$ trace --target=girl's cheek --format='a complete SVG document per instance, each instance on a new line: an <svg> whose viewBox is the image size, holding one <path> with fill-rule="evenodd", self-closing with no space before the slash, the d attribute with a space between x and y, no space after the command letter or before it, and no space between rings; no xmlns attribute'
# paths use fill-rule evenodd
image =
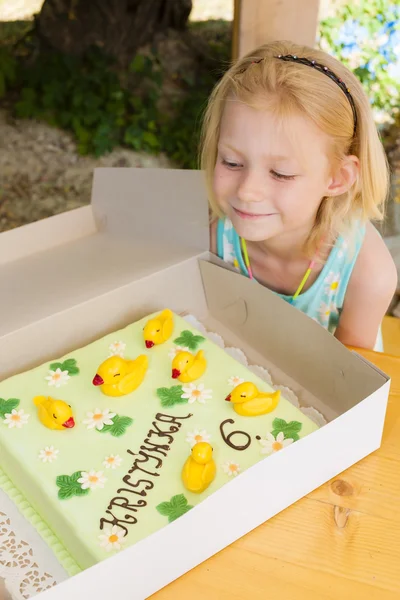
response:
<svg viewBox="0 0 400 600"><path fill-rule="evenodd" d="M235 185L236 173L227 169L222 165L216 165L214 172L214 188L219 190L222 192L229 189Z"/></svg>
<svg viewBox="0 0 400 600"><path fill-rule="evenodd" d="M213 186L214 190L214 192L217 196L223 193L224 190L227 186L227 179L221 168L220 169L217 165L214 172Z"/></svg>

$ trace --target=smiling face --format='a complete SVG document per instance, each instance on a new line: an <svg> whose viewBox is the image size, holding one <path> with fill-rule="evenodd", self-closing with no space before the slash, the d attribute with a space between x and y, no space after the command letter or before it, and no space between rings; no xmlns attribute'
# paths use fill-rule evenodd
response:
<svg viewBox="0 0 400 600"><path fill-rule="evenodd" d="M307 236L313 227L319 206L331 183L328 158L329 138L307 119L299 115L293 115L285 123L285 128L280 128L271 112L252 107L235 100L228 100L225 106L220 127L217 159L214 171L213 189L218 206L231 221L238 234L249 241L264 241L285 233Z"/></svg>

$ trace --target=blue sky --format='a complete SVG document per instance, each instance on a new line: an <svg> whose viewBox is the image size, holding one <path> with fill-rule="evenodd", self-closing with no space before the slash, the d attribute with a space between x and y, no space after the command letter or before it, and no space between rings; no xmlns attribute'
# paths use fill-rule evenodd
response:
<svg viewBox="0 0 400 600"><path fill-rule="evenodd" d="M384 56L388 56L391 49L396 54L396 62L389 65L388 71L393 78L400 80L400 30L398 21L392 20L384 24L380 33L378 36L380 53ZM357 52L359 43L368 38L368 32L354 21L349 20L344 24L340 33L339 42L345 44L345 48L343 54L349 56ZM398 18L400 14L400 10L394 7L397 13L396 16Z"/></svg>

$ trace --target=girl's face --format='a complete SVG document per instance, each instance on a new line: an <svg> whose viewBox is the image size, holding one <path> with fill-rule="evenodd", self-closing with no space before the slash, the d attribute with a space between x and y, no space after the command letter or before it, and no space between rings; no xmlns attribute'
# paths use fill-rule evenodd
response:
<svg viewBox="0 0 400 600"><path fill-rule="evenodd" d="M279 130L271 113L250 107L235 100L226 103L221 124L217 160L215 167L213 186L215 197L220 208L231 221L238 234L249 241L265 241L281 234L291 232L307 236L314 224L317 211L322 199L327 193L332 180L329 174L328 148L329 138L311 122L302 116L292 116L285 129L290 128L290 137ZM295 139L296 148L292 147Z"/></svg>

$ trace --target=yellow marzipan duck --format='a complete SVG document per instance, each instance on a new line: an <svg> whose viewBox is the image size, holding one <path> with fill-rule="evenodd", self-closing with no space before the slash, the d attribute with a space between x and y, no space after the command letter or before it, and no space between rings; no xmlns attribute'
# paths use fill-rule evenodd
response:
<svg viewBox="0 0 400 600"><path fill-rule="evenodd" d="M148 357L145 355L140 355L134 360L128 360L118 356L112 356L105 360L99 367L93 380L93 384L100 387L101 391L106 395L115 397L125 395L130 393L137 389L142 382L148 369Z"/></svg>
<svg viewBox="0 0 400 600"><path fill-rule="evenodd" d="M226 401L231 402L236 413L243 416L256 416L266 414L273 411L277 406L279 402L281 393L280 390L270 393L260 392L254 383L248 382L244 382L235 387L231 393L226 397Z"/></svg>
<svg viewBox="0 0 400 600"><path fill-rule="evenodd" d="M173 318L173 314L171 310L165 308L158 316L148 320L144 328L143 333L146 348L151 348L155 345L162 344L170 338L172 334L174 325Z"/></svg>
<svg viewBox="0 0 400 600"><path fill-rule="evenodd" d="M72 409L70 405L63 401L44 396L36 396L33 401L38 410L38 417L42 424L46 427L53 430L58 430L71 429L76 425L73 416Z"/></svg>
<svg viewBox="0 0 400 600"><path fill-rule="evenodd" d="M189 383L201 377L206 369L207 363L202 350L201 350L195 355L188 351L182 351L177 353L172 362L172 378L177 379L183 383Z"/></svg>
<svg viewBox="0 0 400 600"><path fill-rule="evenodd" d="M215 462L212 456L213 450L210 444L206 442L199 442L193 446L191 454L186 461L183 467L182 474L182 480L186 489L194 493L201 493L209 486L214 479L216 474L216 467Z"/></svg>

